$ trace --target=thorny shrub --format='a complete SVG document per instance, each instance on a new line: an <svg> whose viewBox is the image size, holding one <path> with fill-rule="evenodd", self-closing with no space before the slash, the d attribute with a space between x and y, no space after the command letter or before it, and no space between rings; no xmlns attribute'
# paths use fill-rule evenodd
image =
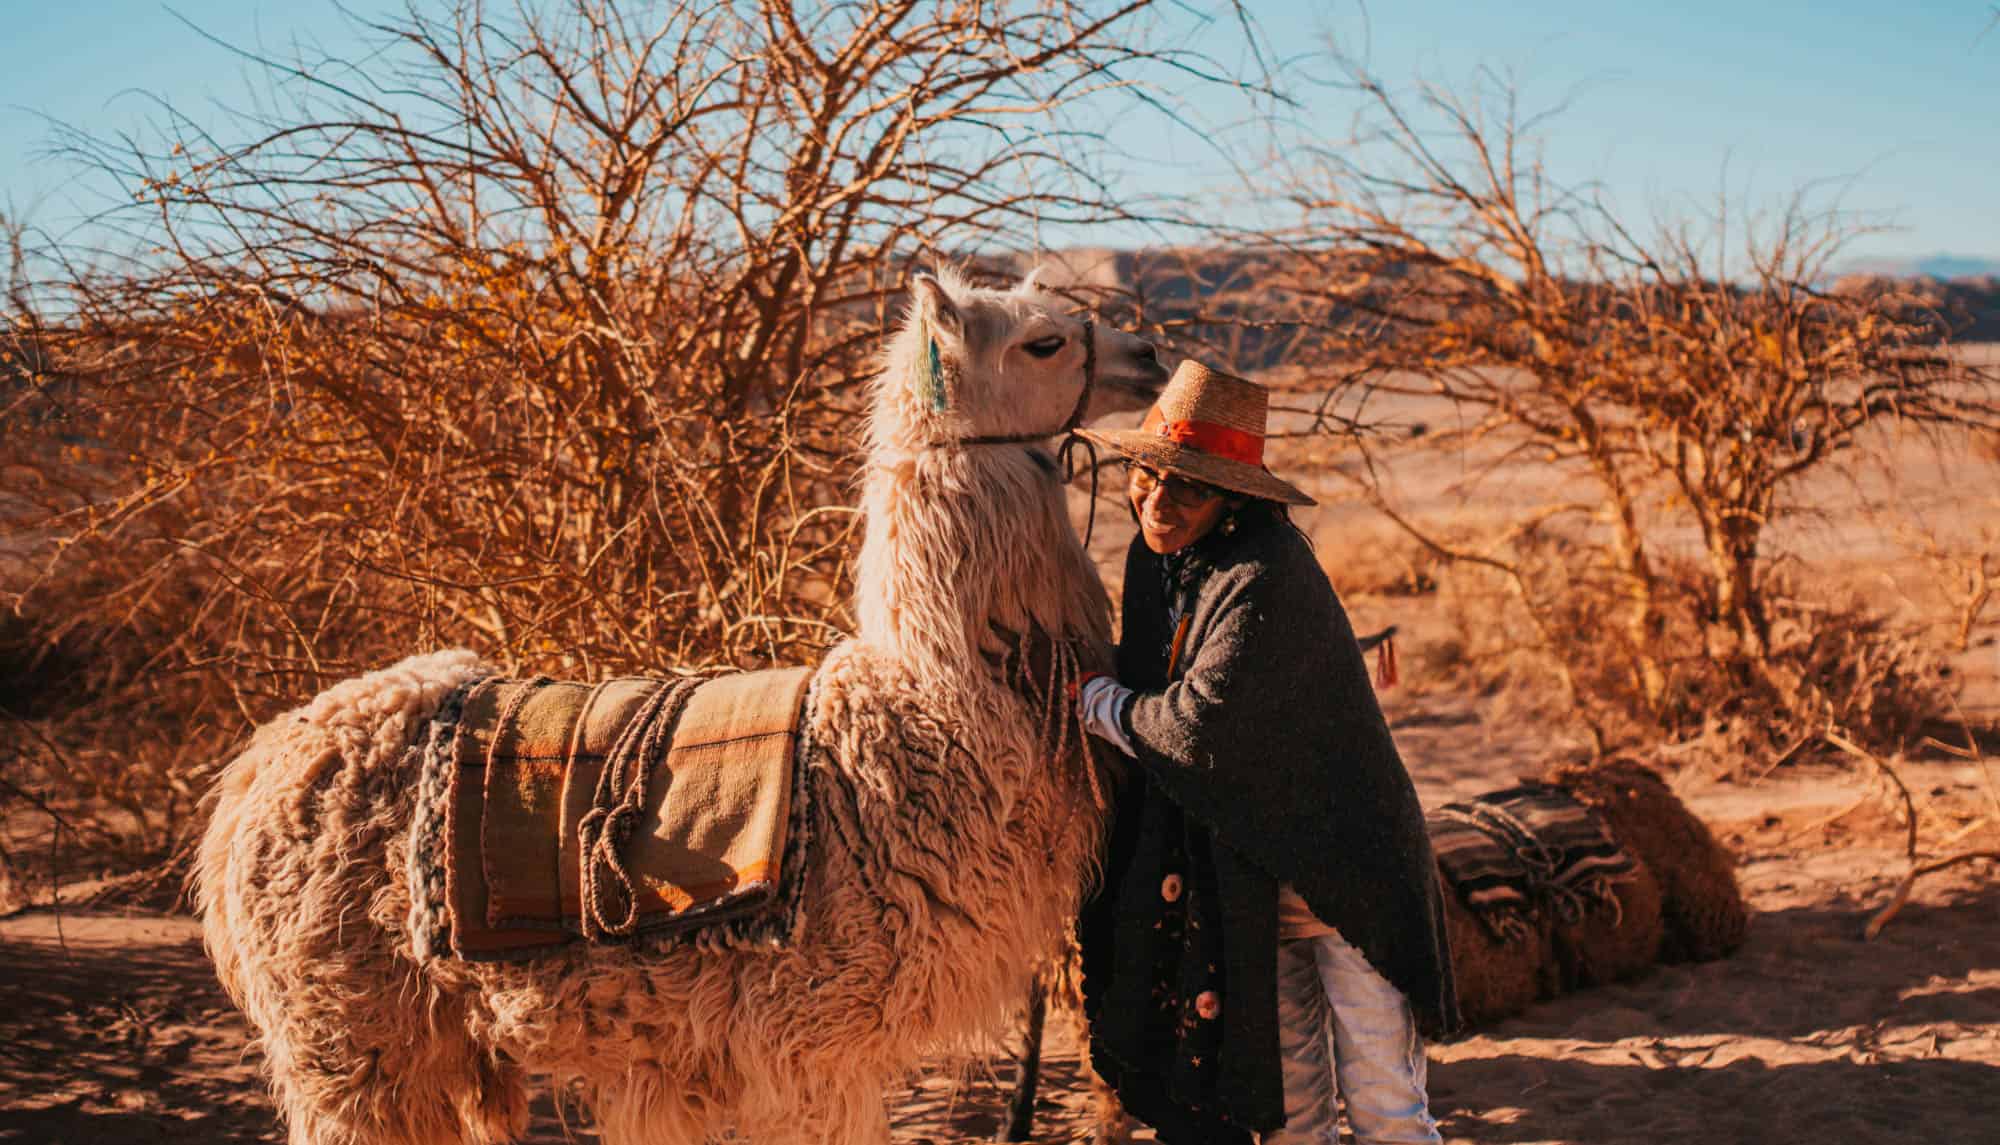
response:
<svg viewBox="0 0 2000 1145"><path fill-rule="evenodd" d="M438 645L470 645L505 667L584 676L809 660L844 632L861 392L912 265L972 250L1029 246L1039 226L1119 217L1088 157L1108 105L1085 101L1148 61L1223 74L1191 54L1146 50L1152 1L1018 0L996 4L640 4L587 0L490 7L463 0L435 17L416 10L376 26L365 59L267 62L270 110L205 129L174 116L157 141L68 140L73 154L122 179L134 203L111 221L130 253L89 261L16 230L0 361L0 609L11 615L0 673L35 735L0 734L0 771L15 790L58 790L75 805L117 803L142 822L124 837L140 849L165 846L184 822L190 795L246 727L342 676Z"/></svg>
<svg viewBox="0 0 2000 1145"><path fill-rule="evenodd" d="M1788 740L1837 726L1877 746L1911 723L1905 708L1936 697L1910 653L1864 608L1804 610L1775 574L1773 525L1796 513L1808 479L1851 467L1854 441L1887 422L1987 433L2000 426L2000 373L1957 354L1922 296L1890 281L1825 287L1858 226L1801 199L1745 225L1633 227L1600 197L1550 182L1510 89L1467 99L1433 87L1402 97L1352 63L1343 78L1364 100L1357 140L1305 140L1270 188L1299 208L1295 227L1263 236L1286 256L1270 258L1268 317L1299 332L1289 344L1321 399L1321 425L1360 444L1360 461L1338 469L1383 513L1442 557L1499 575L1601 751L1624 735L1679 737L1710 723ZM1500 541L1480 549L1448 543L1398 502L1396 458L1417 451L1459 459L1468 497L1496 472L1544 474L1546 493L1492 498L1508 521ZM1354 434L1376 411L1425 404L1446 406L1450 422L1414 441Z"/></svg>
<svg viewBox="0 0 2000 1145"><path fill-rule="evenodd" d="M1516 702L1555 701L1551 715L1571 714L1587 728L1601 753L1646 744L1670 749L1677 758L1724 777L1793 757L1829 728L1870 743L1900 744L1912 741L1927 721L1950 709L1950 681L1938 651L1908 626L1895 623L1859 592L1832 591L1789 574L1766 586L1775 620L1763 670L1753 678L1709 650L1729 638L1708 607L1700 568L1688 557L1661 561L1660 626L1649 654L1663 685L1652 700L1640 685L1640 667L1615 622L1622 600L1604 571L1592 571L1590 544L1575 537L1546 529L1518 538L1505 548L1505 568L1470 562L1451 562L1439 572L1438 594L1449 623L1448 656L1428 664L1479 692L1507 692ZM1765 688L1770 678L1783 682L1782 697Z"/></svg>

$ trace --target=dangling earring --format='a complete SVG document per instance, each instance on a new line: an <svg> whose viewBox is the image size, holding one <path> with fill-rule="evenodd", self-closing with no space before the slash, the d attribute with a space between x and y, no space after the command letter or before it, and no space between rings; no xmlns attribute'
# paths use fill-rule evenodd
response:
<svg viewBox="0 0 2000 1145"><path fill-rule="evenodd" d="M1219 527L1220 533L1224 536L1231 536L1236 530L1238 522L1236 516L1234 511L1224 518Z"/></svg>

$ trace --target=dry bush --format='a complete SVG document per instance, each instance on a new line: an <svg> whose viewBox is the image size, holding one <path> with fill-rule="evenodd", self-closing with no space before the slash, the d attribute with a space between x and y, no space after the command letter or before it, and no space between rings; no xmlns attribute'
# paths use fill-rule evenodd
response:
<svg viewBox="0 0 2000 1145"><path fill-rule="evenodd" d="M1744 225L1662 226L1644 236L1598 199L1548 182L1509 91L1470 101L1431 87L1402 98L1354 65L1344 77L1369 105L1356 139L1300 147L1280 186L1302 218L1282 239L1272 316L1308 331L1293 343L1318 371L1330 431L1350 435L1363 454L1356 482L1383 512L1445 559L1482 566L1505 580L1533 638L1602 748L1628 734L1684 738L1718 718L1802 734L1830 718L1859 720L1851 735L1887 735L1911 721L1884 709L1883 681L1922 673L1870 614L1800 608L1773 573L1771 525L1794 511L1805 479L1847 465L1846 446L1882 421L1987 429L2000 425L2000 378L1940 345L1945 325L1893 282L1822 288L1856 225L1795 200L1775 216ZM1388 472L1413 449L1457 455L1470 474L1462 492L1499 470L1535 469L1562 477L1548 498L1497 497L1510 521L1503 535L1481 549L1450 543L1397 505ZM1458 417L1413 442L1354 432L1376 405L1445 401ZM1917 687L1902 702L1920 704L1935 692ZM1670 537L1695 536L1693 559Z"/></svg>
<svg viewBox="0 0 2000 1145"><path fill-rule="evenodd" d="M1335 588L1343 596L1418 597L1435 593L1444 561L1431 549L1399 530L1377 523L1346 520L1335 527L1321 526L1315 530L1314 543L1321 564Z"/></svg>
<svg viewBox="0 0 2000 1145"><path fill-rule="evenodd" d="M1922 564L1949 614L1943 624L1951 647L1962 654L1973 646L1975 633L1985 621L1988 608L2000 591L2000 523L1972 519L1972 514L1982 508L1991 513L1996 503L1979 504L1968 501L1951 514L1949 526L1941 527L1924 513L1907 513L1894 527L1905 548L1912 552Z"/></svg>
<svg viewBox="0 0 2000 1145"><path fill-rule="evenodd" d="M1873 743L1913 741L1928 720L1951 709L1951 695L1941 656L1914 631L1889 620L1862 594L1787 578L1771 587L1774 615L1766 668L1781 679L1789 706L1775 711L1771 697L1720 667L1709 649L1702 569L1691 558L1664 558L1659 566L1658 641L1644 666L1614 635L1622 602L1611 573L1593 565L1592 544L1578 536L1545 530L1512 538L1502 546L1467 544L1467 549L1493 561L1456 560L1440 569L1438 594L1451 628L1420 665L1429 674L1448 675L1482 694L1504 693L1521 710L1573 717L1588 729L1600 755L1634 744L1664 745L1676 759L1728 776L1791 758L1831 727ZM1660 672L1661 689L1649 695L1639 684L1647 666Z"/></svg>
<svg viewBox="0 0 2000 1145"><path fill-rule="evenodd" d="M1449 674L1480 694L1505 694L1514 707L1557 717L1573 713L1602 747L1633 738L1633 712L1618 700L1632 695L1630 663L1610 652L1602 638L1607 598L1604 579L1578 558L1587 548L1571 533L1545 525L1537 530L1483 538L1461 530L1440 555L1437 573L1438 594L1450 631L1435 653L1419 650L1425 670Z"/></svg>
<svg viewBox="0 0 2000 1145"><path fill-rule="evenodd" d="M14 643L43 691L69 694L7 771L26 787L56 783L81 800L125 801L148 820L139 842L162 844L186 811L184 794L243 727L336 678L422 648L465 643L510 666L580 675L809 659L843 632L859 393L912 263L987 246L1026 246L1041 225L1119 217L1088 159L1108 108L1084 101L1144 61L1187 62L1145 49L1149 2L717 4L559 0L502 11L464 0L436 16L410 11L376 26L365 59L261 61L267 109L204 128L172 114L161 139L68 141L73 154L120 177L135 201L105 225L106 255L17 241L0 344L0 465L9 476L0 512L0 605L34 636ZM90 665L81 679L37 667L65 648Z"/></svg>

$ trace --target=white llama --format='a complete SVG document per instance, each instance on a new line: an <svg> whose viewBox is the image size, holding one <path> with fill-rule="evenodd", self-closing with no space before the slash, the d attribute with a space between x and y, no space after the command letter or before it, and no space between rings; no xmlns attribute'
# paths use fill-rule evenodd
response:
<svg viewBox="0 0 2000 1145"><path fill-rule="evenodd" d="M1144 405L1166 378L1148 343L1066 316L1030 283L998 292L922 277L904 327L889 342L872 402L855 636L834 648L817 671L808 721L816 789L800 938L784 949L729 951L578 946L528 964L419 960L411 949L406 863L414 798L412 744L447 693L481 670L471 652L434 652L338 685L261 729L219 779L195 877L207 943L223 983L259 1030L274 1090L295 1143L501 1142L524 1130L531 1075L582 1096L607 1142L692 1145L728 1132L755 1142L885 1142L884 1086L932 1048L966 1043L1021 1001L1033 960L1054 947L1089 875L1103 824L1074 735L1061 761L1037 751L1043 716L989 666L1010 633L1038 632L1103 650L1109 604L1072 528L1045 441L1094 389L1093 412Z"/></svg>

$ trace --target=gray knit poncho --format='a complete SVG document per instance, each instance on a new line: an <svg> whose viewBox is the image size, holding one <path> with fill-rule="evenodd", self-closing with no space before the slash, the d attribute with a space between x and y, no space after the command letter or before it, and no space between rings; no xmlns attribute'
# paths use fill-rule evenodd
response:
<svg viewBox="0 0 2000 1145"><path fill-rule="evenodd" d="M1238 1141L1283 1123L1275 992L1277 885L1286 881L1409 999L1421 1028L1436 1037L1460 1024L1435 868L1420 806L1382 714L1348 619L1304 538L1277 514L1253 505L1231 533L1214 532L1193 547L1171 586L1163 560L1135 539L1127 560L1118 677L1137 692L1125 719L1140 765L1119 793L1102 887L1082 919L1086 1000L1095 1064L1132 1111L1169 1142ZM1168 681L1170 591L1182 591L1189 621L1178 672Z"/></svg>

